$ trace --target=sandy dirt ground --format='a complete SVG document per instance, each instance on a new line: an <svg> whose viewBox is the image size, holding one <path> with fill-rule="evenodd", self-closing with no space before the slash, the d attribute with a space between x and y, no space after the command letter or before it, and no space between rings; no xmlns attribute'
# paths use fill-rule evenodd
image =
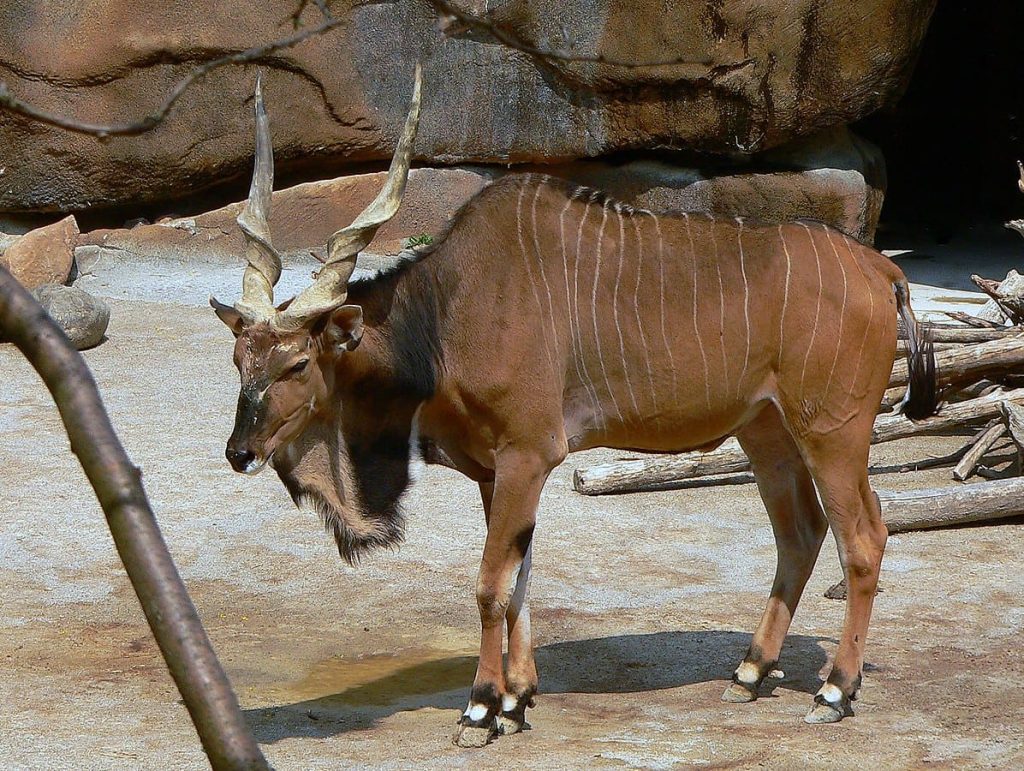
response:
<svg viewBox="0 0 1024 771"><path fill-rule="evenodd" d="M845 606L821 595L840 575L833 542L827 541L782 657L785 678L753 705L722 704L719 699L759 617L774 569L774 542L755 487L747 484L595 499L571 491L571 470L584 462L626 455L607 451L571 456L545 488L537 530L532 597L542 694L529 716L533 729L476 751L455 748L449 740L473 675L478 624L472 587L485 531L476 485L445 469L430 468L408 497L408 538L399 551L371 555L357 570L344 565L314 515L295 510L273 471L252 479L232 474L222 455L238 393L229 334L203 304L213 272L176 276L174 268L127 267L83 280L83 287L113 298L109 341L86 354L126 448L140 468L167 541L263 749L277 769L398 768L766 767L771 768L1024 768L1023 528L1017 523L893 536L888 545L856 716L833 726L809 726L801 722L835 649ZM113 549L105 524L41 383L11 346L0 346L0 727L0 769L183 769L204 767L206 761ZM904 441L877 449L875 460L884 464L944 453L962 439ZM874 476L875 486L895 489L952 483L948 470ZM216 291L233 300L238 274L233 268Z"/></svg>

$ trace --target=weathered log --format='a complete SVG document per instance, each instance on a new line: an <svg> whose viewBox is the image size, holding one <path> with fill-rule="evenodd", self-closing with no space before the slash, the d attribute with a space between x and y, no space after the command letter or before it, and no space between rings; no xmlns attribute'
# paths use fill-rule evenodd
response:
<svg viewBox="0 0 1024 771"><path fill-rule="evenodd" d="M690 453L678 456L656 456L651 458L616 462L580 468L574 472L574 489L581 494L594 495L660 491L680 486L708 486L730 484L748 484L755 481L747 457L738 446L733 449L708 453ZM942 456L927 457L894 464L872 464L868 470L870 475L908 472L932 468L952 466L961 460L970 445L966 445L953 452Z"/></svg>
<svg viewBox="0 0 1024 771"><path fill-rule="evenodd" d="M1024 336L1014 336L972 345L963 345L953 349L936 352L935 357L937 381L941 384L947 384L977 380L990 375L996 375L1024 369ZM908 380L908 368L906 359L898 359L894 364L889 383L890 388L906 384Z"/></svg>
<svg viewBox="0 0 1024 771"><path fill-rule="evenodd" d="M982 379L965 386L959 388L950 397L950 401L955 402L976 398L987 395L1001 389L1006 390L1011 390L1001 383L992 381L987 379Z"/></svg>
<svg viewBox="0 0 1024 771"><path fill-rule="evenodd" d="M944 342L934 343L933 341L933 348L935 352L950 350L963 346L963 343L953 342ZM908 340L899 339L897 343L897 356L905 356L909 346Z"/></svg>
<svg viewBox="0 0 1024 771"><path fill-rule="evenodd" d="M928 322L922 322L920 326L931 338L935 342L979 343L1023 333L1020 328L1006 327L995 329L986 329L953 325L947 325ZM898 338L903 339L908 338L905 331L900 325Z"/></svg>
<svg viewBox="0 0 1024 771"><path fill-rule="evenodd" d="M1018 474L1024 465L1024 407L1004 401L1000 406L1003 419L1015 446L1017 454L1016 463L1014 471Z"/></svg>
<svg viewBox="0 0 1024 771"><path fill-rule="evenodd" d="M1004 318L999 322L968 314L961 311L942 311L945 315L955 320L972 327L987 329L997 329L1004 328L1006 319Z"/></svg>
<svg viewBox="0 0 1024 771"><path fill-rule="evenodd" d="M905 396L907 389L905 385L901 385L887 389L880 404L879 413L890 413L895 406L900 403Z"/></svg>
<svg viewBox="0 0 1024 771"><path fill-rule="evenodd" d="M588 495L598 495L612 493L639 492L654 489L666 484L698 477L745 472L750 470L749 460L735 439L730 439L719 448L707 453L688 453L677 455L659 455L641 459L621 461L578 468L574 471L573 486L576 491Z"/></svg>
<svg viewBox="0 0 1024 771"><path fill-rule="evenodd" d="M657 489L673 483L705 476L749 472L749 462L736 440L729 440L718 449L708 453L687 453L675 455L657 455L642 459L622 461L577 468L574 474L574 489L583 494L594 495L643 491ZM873 444L914 436L933 434L990 420L999 416L1001 402L1024 404L1024 388L1011 391L1000 390L983 397L945 405L937 416L924 421L912 422L902 415L881 415L876 419L872 439ZM954 465L967 450L966 446L959 451L931 465Z"/></svg>
<svg viewBox="0 0 1024 771"><path fill-rule="evenodd" d="M1005 278L1001 281L986 279L976 274L971 274L971 280L986 294L991 298L978 313L979 318L998 322L1008 318L1015 324L1020 322L1024 313L1024 277L1015 270L1010 270Z"/></svg>
<svg viewBox="0 0 1024 771"><path fill-rule="evenodd" d="M972 475L981 459L1006 432L1006 426L998 421L985 427L968 443L966 452L953 471L953 478L958 481L964 481Z"/></svg>
<svg viewBox="0 0 1024 771"><path fill-rule="evenodd" d="M883 520L891 533L965 524L975 522L996 520L1024 514L1024 477L1004 480L946 487L897 492L878 490Z"/></svg>
<svg viewBox="0 0 1024 771"><path fill-rule="evenodd" d="M1024 389L1015 389L1008 391L1001 390L979 398L944 405L937 416L914 423L901 414L880 416L876 419L872 436L872 443L880 443L915 436L929 435L988 421L1000 415L1000 402L1007 401L1016 404L1024 404Z"/></svg>

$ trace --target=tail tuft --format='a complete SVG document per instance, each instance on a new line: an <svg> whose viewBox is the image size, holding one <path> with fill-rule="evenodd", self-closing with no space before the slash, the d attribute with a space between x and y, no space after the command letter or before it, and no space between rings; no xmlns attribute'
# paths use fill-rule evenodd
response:
<svg viewBox="0 0 1024 771"><path fill-rule="evenodd" d="M903 412L910 420L919 421L934 416L938 411L938 393L933 341L929 332L920 327L910 307L908 287L905 283L894 284L900 317L907 331L908 344L907 348L908 366L908 391L903 403Z"/></svg>

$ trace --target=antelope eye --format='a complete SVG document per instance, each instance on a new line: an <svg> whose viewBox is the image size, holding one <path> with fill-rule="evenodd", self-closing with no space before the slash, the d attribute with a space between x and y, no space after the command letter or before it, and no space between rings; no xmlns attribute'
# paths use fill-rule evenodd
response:
<svg viewBox="0 0 1024 771"><path fill-rule="evenodd" d="M305 371L309 363L309 358L304 358L299 361L289 369L289 374L300 374Z"/></svg>

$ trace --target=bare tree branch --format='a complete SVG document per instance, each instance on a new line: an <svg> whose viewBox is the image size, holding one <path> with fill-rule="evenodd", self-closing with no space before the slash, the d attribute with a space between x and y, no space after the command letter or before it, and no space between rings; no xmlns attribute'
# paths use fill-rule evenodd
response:
<svg viewBox="0 0 1024 771"><path fill-rule="evenodd" d="M332 16L325 0L300 0L298 7L291 17L294 28L298 29L300 25L300 17L311 1L319 8L325 20Z"/></svg>
<svg viewBox="0 0 1024 771"><path fill-rule="evenodd" d="M265 769L269 768L242 715L231 685L219 662L164 541L140 480L140 471L131 463L110 423L88 367L53 320L5 268L0 265L0 340L12 341L35 368L51 392L65 426L73 453L78 457L105 514L116 547L166 663L189 712L213 769Z"/></svg>
<svg viewBox="0 0 1024 771"><path fill-rule="evenodd" d="M468 30L485 33L507 47L519 51L546 62L555 61L574 63L594 63L633 69L654 68L685 64L711 68L715 63L710 59L694 60L684 56L651 62L639 62L619 59L600 54L594 55L580 54L564 48L541 48L525 41L517 33L493 20L489 10L482 16L469 12L446 0L428 0L440 16L440 29L444 35L452 37Z"/></svg>
<svg viewBox="0 0 1024 771"><path fill-rule="evenodd" d="M178 82L157 111L140 120L128 123L108 125L91 124L64 117L33 106L13 96L5 82L0 81L0 110L5 109L46 124L65 129L69 131L91 135L104 139L114 136L128 136L137 135L150 131L162 122L187 89L211 71L230 64L241 64L261 60L278 51L292 47L310 38L324 34L342 24L344 19L332 16L321 0L314 0L326 16L320 23L278 40L214 59L199 66Z"/></svg>

